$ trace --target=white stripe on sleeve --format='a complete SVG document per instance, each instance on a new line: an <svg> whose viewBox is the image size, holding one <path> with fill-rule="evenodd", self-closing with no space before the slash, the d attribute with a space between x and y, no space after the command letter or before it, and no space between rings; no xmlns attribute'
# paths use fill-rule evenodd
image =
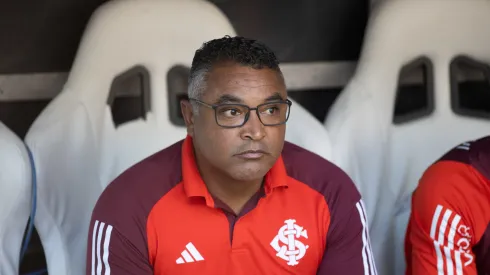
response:
<svg viewBox="0 0 490 275"><path fill-rule="evenodd" d="M104 223L96 220L93 227L92 240L92 248L91 252L92 256L91 263L91 275L102 275L102 270L104 270L104 275L110 275L111 269L109 263L109 255L110 251L109 249L111 237L113 226Z"/></svg>
<svg viewBox="0 0 490 275"><path fill-rule="evenodd" d="M364 269L364 274L367 275L376 275L376 273L374 263L374 259L373 261L369 240L367 220L365 216L365 213L362 200L355 204L360 217L360 218L362 226L363 226L362 238L363 247L362 245L362 257Z"/></svg>

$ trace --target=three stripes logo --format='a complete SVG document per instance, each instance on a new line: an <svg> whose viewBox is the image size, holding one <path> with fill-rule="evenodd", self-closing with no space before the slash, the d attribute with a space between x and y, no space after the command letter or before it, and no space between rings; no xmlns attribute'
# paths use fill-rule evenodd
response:
<svg viewBox="0 0 490 275"><path fill-rule="evenodd" d="M461 222L461 216L449 209L438 204L434 213L431 225L430 235L434 242L434 245L437 257L437 267L439 275L451 274L462 275L463 273L463 266L467 266L473 262L473 256L471 253L469 246L471 240L467 237L471 237L468 232L469 228Z"/></svg>
<svg viewBox="0 0 490 275"><path fill-rule="evenodd" d="M377 270L373 256L369 235L367 216L365 209L365 206L363 200L361 200L355 204L358 211L361 222L363 228L362 233L362 258L364 270L364 275L378 275Z"/></svg>
<svg viewBox="0 0 490 275"><path fill-rule="evenodd" d="M92 234L91 267L91 274L93 275L97 274L98 275L104 274L107 275L111 273L111 270L108 259L109 257L109 249L112 231L113 227L110 225L100 221L96 220L94 225Z"/></svg>
<svg viewBox="0 0 490 275"><path fill-rule="evenodd" d="M181 257L179 257L176 261L177 264L181 264L188 263L203 261L204 259L197 249L196 248L192 243L193 242L189 242L186 246L186 249L181 252Z"/></svg>

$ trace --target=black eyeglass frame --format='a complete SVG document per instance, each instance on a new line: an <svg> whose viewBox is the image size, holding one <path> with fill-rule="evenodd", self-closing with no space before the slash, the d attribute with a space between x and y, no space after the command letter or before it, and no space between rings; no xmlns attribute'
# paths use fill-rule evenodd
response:
<svg viewBox="0 0 490 275"><path fill-rule="evenodd" d="M286 124L289 118L292 102L288 99L284 100L272 101L260 104L253 108L248 106L248 105L236 103L213 104L209 104L200 100L193 98L189 98L190 101L194 101L206 107L213 109L215 114L215 121L218 126L225 128L237 128L241 127L246 124L250 117L250 113L255 110L258 117L261 123L265 126L277 126L281 125ZM219 124L218 119L217 112L217 108L224 106L240 106L248 109L242 124L234 126L226 126ZM281 123L271 124L265 124L262 120L260 115L258 111L260 107L267 105L273 104L275 103L284 103L288 105L288 109L285 121Z"/></svg>

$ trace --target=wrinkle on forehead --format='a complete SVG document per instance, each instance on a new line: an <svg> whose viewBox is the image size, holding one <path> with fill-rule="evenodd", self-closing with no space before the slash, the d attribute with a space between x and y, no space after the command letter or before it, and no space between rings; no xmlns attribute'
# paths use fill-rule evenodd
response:
<svg viewBox="0 0 490 275"><path fill-rule="evenodd" d="M263 69L255 69L238 65L233 65L231 66L228 65L224 66L220 66L213 69L210 73L208 91L212 93L207 95L213 98L218 94L239 92L238 91L247 93L252 91L265 90L276 92L280 91L285 92L285 86L279 74L274 70L265 68Z"/></svg>
<svg viewBox="0 0 490 275"><path fill-rule="evenodd" d="M267 86L276 86L275 84L269 83L265 83L261 82L264 84L256 83L255 85L252 83L242 83L239 81L230 81L227 86L238 86L250 89L266 87Z"/></svg>
<svg viewBox="0 0 490 275"><path fill-rule="evenodd" d="M282 87L276 83L269 81L243 81L238 80L234 81L229 81L227 85L224 85L217 90L220 92L229 92L237 90L244 92L255 91L278 91L282 90Z"/></svg>
<svg viewBox="0 0 490 275"><path fill-rule="evenodd" d="M269 86L273 85L276 86L281 83L277 81L279 80L274 74L274 78L270 78L263 74L259 75L251 73L228 73L226 78L228 78L225 84L228 85L235 85L245 87L253 88L257 88L265 86ZM275 72L272 73L275 74Z"/></svg>

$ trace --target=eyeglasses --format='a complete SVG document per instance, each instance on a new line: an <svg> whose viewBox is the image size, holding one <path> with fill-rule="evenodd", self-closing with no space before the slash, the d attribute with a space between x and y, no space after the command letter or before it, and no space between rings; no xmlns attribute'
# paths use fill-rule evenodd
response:
<svg viewBox="0 0 490 275"><path fill-rule="evenodd" d="M227 128L234 128L243 126L248 121L251 111L255 110L261 123L265 126L275 126L285 124L288 120L292 103L290 100L269 102L261 104L254 108L241 104L208 104L195 98L190 98L188 99L196 102L206 107L214 109L216 122L219 126Z"/></svg>

